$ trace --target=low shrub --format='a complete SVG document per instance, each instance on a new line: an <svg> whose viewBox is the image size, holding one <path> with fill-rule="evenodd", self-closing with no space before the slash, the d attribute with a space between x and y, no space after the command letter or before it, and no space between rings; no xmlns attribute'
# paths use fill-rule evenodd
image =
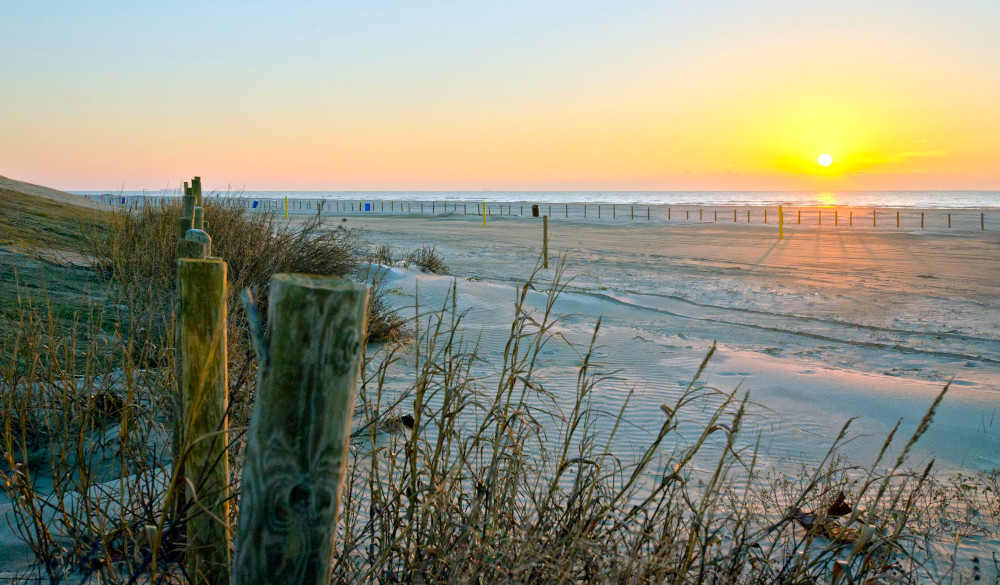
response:
<svg viewBox="0 0 1000 585"><path fill-rule="evenodd" d="M448 269L440 255L437 252L435 247L430 245L425 245L410 252L407 257L407 262L417 265L423 272L434 274L448 274Z"/></svg>

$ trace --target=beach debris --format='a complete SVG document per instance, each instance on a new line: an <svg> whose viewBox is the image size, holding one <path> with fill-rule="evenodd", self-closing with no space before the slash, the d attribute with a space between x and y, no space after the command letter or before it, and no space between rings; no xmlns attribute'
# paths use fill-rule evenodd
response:
<svg viewBox="0 0 1000 585"><path fill-rule="evenodd" d="M404 428L408 430L412 430L414 426L415 420L411 414L396 415L390 414L380 421L379 426L382 430L391 433L396 433L401 432Z"/></svg>
<svg viewBox="0 0 1000 585"><path fill-rule="evenodd" d="M798 508L794 508L791 513L791 517L804 529L835 542L856 543L856 548L863 547L872 537L873 533L866 526L859 529L848 528L849 519L845 525L838 522L836 518L847 516L854 511L852 506L847 503L847 495L839 490L832 503L821 517L812 512Z"/></svg>
<svg viewBox="0 0 1000 585"><path fill-rule="evenodd" d="M120 417L122 411L125 405L124 399L117 395L110 392L102 391L90 396L90 404L95 411L101 416L105 418L113 418Z"/></svg>
<svg viewBox="0 0 1000 585"><path fill-rule="evenodd" d="M839 491L834 501L828 509L827 512L827 516L838 517L845 516L853 512L852 508L846 501L846 495L843 491Z"/></svg>
<svg viewBox="0 0 1000 585"><path fill-rule="evenodd" d="M839 560L834 562L832 573L831 585L854 585L854 580L851 572L850 565L846 561Z"/></svg>

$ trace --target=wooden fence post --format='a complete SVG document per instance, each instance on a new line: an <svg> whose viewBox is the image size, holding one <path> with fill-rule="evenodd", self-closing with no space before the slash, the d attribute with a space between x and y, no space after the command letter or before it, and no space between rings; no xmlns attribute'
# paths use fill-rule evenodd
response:
<svg viewBox="0 0 1000 585"><path fill-rule="evenodd" d="M547 215L543 215L543 268L548 268L548 240Z"/></svg>
<svg viewBox="0 0 1000 585"><path fill-rule="evenodd" d="M271 279L268 315L271 330L266 360L259 366L256 404L249 426L241 490L240 511L233 569L233 585L283 584L329 585L338 510L364 339L369 288L345 280L281 273Z"/></svg>
<svg viewBox="0 0 1000 585"><path fill-rule="evenodd" d="M189 506L186 555L189 574L195 585L229 583L230 554L228 438L226 415L228 399L227 351L226 263L219 259L181 259L178 263L178 285L177 350L180 363L178 380L182 417L179 460L175 460L174 473L182 474L185 493L183 500Z"/></svg>

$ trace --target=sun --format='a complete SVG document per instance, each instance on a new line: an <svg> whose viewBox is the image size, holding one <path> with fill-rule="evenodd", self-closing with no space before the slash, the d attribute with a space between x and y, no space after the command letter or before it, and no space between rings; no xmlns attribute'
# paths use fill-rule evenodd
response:
<svg viewBox="0 0 1000 585"><path fill-rule="evenodd" d="M819 156L817 161L819 165L824 167L828 167L832 164L833 160L832 155L825 153Z"/></svg>

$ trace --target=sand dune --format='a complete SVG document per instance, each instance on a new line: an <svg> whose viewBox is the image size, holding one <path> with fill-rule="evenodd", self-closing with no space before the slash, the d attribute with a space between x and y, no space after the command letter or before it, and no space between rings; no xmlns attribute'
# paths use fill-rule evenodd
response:
<svg viewBox="0 0 1000 585"><path fill-rule="evenodd" d="M99 209L105 209L108 207L80 196L42 186L15 180L0 176L0 189L4 189L21 193L45 198L68 204L84 207Z"/></svg>

